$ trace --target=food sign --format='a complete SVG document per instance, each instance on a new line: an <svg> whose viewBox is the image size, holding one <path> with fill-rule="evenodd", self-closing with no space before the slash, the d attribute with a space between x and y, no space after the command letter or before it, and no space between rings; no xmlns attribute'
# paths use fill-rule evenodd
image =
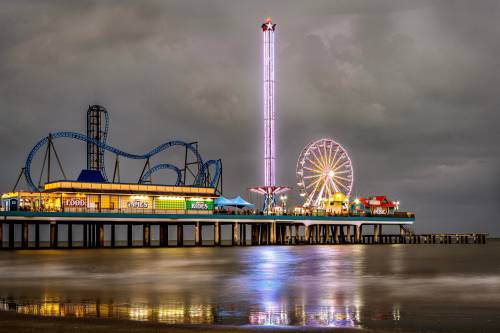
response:
<svg viewBox="0 0 500 333"><path fill-rule="evenodd" d="M79 198L68 198L63 201L64 202L64 206L69 207L86 207L87 203L85 199Z"/></svg>

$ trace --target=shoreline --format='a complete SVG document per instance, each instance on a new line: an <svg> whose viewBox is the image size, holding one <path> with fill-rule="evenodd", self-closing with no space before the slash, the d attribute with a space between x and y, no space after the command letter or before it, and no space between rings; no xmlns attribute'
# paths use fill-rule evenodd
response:
<svg viewBox="0 0 500 333"><path fill-rule="evenodd" d="M247 333L253 332L266 333L281 331L288 333L309 332L316 332L320 333L327 332L345 333L362 332L390 332L386 330L371 330L351 328L343 328L321 327L299 326L269 327L244 325L246 326L228 325L223 325L167 324L155 322L137 321L123 319L87 317L85 318L41 316L21 314L13 311L0 311L0 333L7 332L28 332L32 333L39 332L69 332L91 333L110 332L173 333L192 333L205 332L228 333L236 332Z"/></svg>

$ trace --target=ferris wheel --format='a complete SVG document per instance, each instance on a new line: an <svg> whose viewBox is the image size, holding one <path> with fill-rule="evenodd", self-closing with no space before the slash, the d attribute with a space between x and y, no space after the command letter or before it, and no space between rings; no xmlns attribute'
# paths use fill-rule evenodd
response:
<svg viewBox="0 0 500 333"><path fill-rule="evenodd" d="M300 194L304 199L304 207L321 207L324 199L331 198L334 193L342 192L348 199L352 190L353 182L353 170L351 161L345 149L339 144L333 140L328 138L324 138L313 142L306 146L302 151L298 159L296 171L297 185L299 186Z"/></svg>

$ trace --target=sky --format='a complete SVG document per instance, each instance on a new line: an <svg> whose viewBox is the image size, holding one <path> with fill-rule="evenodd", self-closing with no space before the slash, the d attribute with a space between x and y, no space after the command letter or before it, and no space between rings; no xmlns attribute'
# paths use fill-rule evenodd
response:
<svg viewBox="0 0 500 333"><path fill-rule="evenodd" d="M401 209L417 213L416 232L487 232L500 237L500 93L500 1L396 0L291 0L77 1L21 1L3 0L0 7L0 191L11 190L29 151L39 139L55 131L85 132L85 116L88 105L101 104L110 112L109 145L140 155L163 142L175 139L198 142L203 159L222 159L224 194L248 196L247 188L263 184L262 43L261 23L269 15L277 25L276 42L277 182L293 187L289 195L290 204L300 204L295 178L296 162L300 152L309 142L325 137L334 139L347 149L354 166L354 194L358 196L383 195L401 202ZM85 145L64 141L54 142L69 178L76 178L85 164ZM142 169L142 163L120 160L122 181L136 182ZM179 160L182 152L174 151L158 157L157 162ZM41 157L33 166L34 179L39 178ZM109 177L115 157L108 155L106 159ZM158 175L157 182L170 182L166 171Z"/></svg>

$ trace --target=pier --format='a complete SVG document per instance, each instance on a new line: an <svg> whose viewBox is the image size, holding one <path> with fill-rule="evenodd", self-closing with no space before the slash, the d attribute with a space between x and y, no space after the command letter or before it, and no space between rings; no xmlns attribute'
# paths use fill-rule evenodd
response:
<svg viewBox="0 0 500 333"><path fill-rule="evenodd" d="M415 235L408 228L413 224L414 218L380 217L309 216L226 215L180 214L125 214L101 213L0 212L0 246L4 249L80 248L118 248L151 247L212 246L302 245L309 244L323 245L331 244L485 244L487 234L478 233L464 234L429 234Z"/></svg>

